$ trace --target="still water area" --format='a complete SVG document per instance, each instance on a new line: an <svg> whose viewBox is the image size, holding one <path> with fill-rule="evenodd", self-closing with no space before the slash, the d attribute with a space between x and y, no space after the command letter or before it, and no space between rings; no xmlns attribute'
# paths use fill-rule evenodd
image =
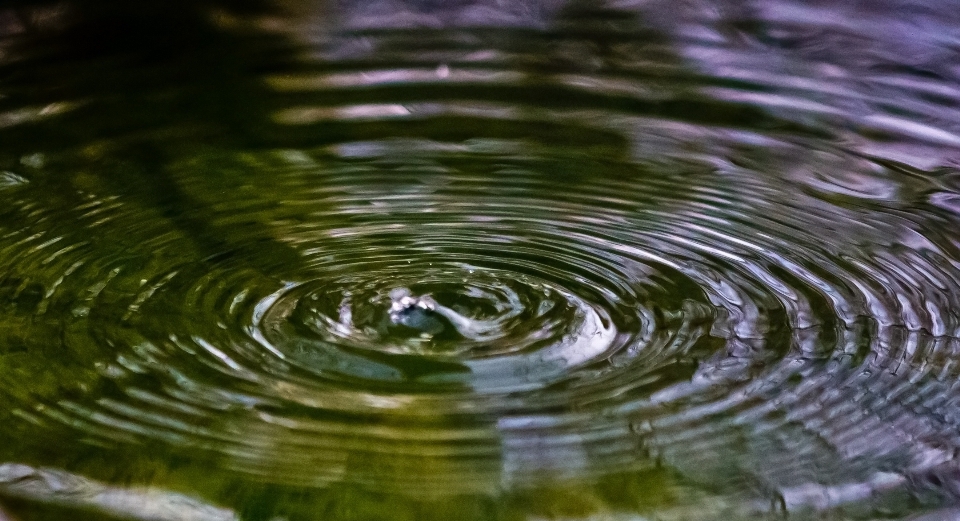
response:
<svg viewBox="0 0 960 521"><path fill-rule="evenodd" d="M351 0L304 2L17 0L0 5L0 521L98 520L201 521L404 521L941 520L960 519L960 14L953 1L461 0Z"/></svg>

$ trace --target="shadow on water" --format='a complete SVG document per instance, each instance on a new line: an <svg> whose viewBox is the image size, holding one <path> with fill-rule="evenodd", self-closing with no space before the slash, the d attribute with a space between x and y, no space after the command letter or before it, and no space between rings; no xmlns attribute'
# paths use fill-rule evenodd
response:
<svg viewBox="0 0 960 521"><path fill-rule="evenodd" d="M259 33L231 35L213 26L209 12L220 4L207 2L140 3L112 2L71 2L47 5L54 27L30 27L31 13L45 9L26 2L13 10L25 29L13 37L12 54L24 57L0 68L10 103L21 106L45 106L63 99L77 104L76 108L61 116L31 124L17 125L2 133L7 163L30 154L57 155L69 151L87 162L62 166L92 170L99 189L115 192L147 208L153 208L189 238L200 257L240 256L253 263L268 257L280 265L295 266L299 255L263 233L249 229L246 243L226 244L229 233L202 219L203 205L183 192L168 166L175 156L197 144L232 147L249 145L254 131L266 118L264 102L267 94L257 76L292 59L294 48L282 38ZM69 198L79 190L64 171L36 179L55 197ZM267 12L265 4L253 1L230 3L229 8L248 14ZM70 199L60 204L81 204Z"/></svg>

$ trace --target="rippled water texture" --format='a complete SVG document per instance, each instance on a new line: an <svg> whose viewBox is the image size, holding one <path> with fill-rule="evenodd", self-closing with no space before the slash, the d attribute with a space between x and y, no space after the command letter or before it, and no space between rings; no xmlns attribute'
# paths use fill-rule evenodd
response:
<svg viewBox="0 0 960 521"><path fill-rule="evenodd" d="M206 0L151 8L88 2L48 4L23 0L0 16L0 520L90 518L228 520L496 519L689 520L778 518L947 519L960 512L960 234L960 10L950 2L657 2L364 1L238 9Z"/></svg>

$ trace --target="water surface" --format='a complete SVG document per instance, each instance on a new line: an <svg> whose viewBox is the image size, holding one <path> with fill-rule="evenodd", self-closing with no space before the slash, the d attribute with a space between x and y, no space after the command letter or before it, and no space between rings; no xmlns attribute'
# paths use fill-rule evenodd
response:
<svg viewBox="0 0 960 521"><path fill-rule="evenodd" d="M960 262L960 13L946 2L601 2L349 2L267 6L177 2L156 8L82 2L51 4L23 0L0 16L0 519L302 520L779 519L942 519L958 513Z"/></svg>

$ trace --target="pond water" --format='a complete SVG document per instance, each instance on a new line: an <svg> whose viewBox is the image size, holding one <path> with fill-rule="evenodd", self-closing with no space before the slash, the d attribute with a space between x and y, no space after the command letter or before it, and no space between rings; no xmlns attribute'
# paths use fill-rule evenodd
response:
<svg viewBox="0 0 960 521"><path fill-rule="evenodd" d="M0 520L104 519L161 520L476 520L955 519L960 513L960 14L951 1L801 1L533 0L524 2L399 0L230 5L212 0L129 6L124 2L18 0L0 11Z"/></svg>

